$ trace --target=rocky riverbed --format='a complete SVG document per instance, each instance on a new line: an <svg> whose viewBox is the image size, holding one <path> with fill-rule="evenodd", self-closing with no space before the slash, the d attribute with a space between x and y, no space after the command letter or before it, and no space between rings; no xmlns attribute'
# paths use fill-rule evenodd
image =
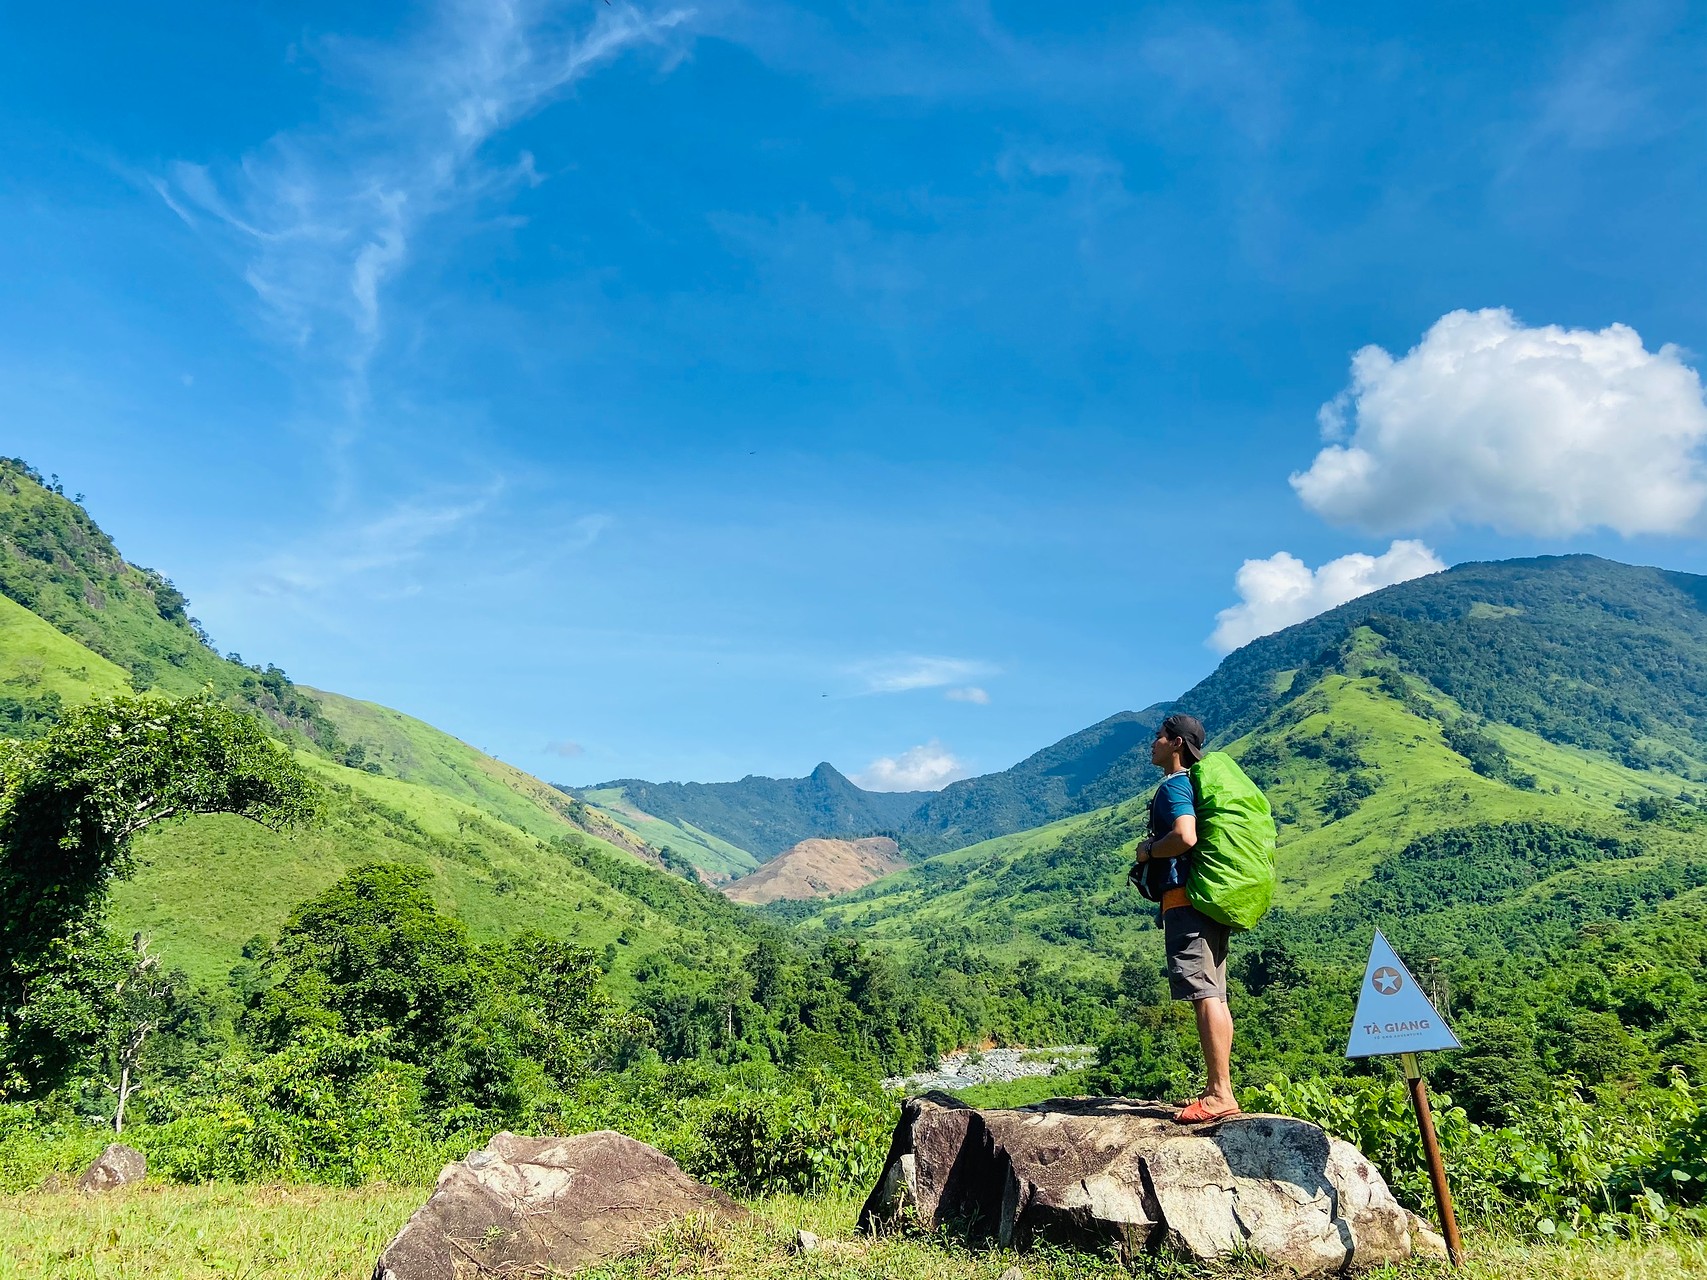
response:
<svg viewBox="0 0 1707 1280"><path fill-rule="evenodd" d="M941 1057L937 1070L884 1079L883 1086L913 1094L934 1090L951 1090L1030 1077L1050 1076L1062 1071L1078 1070L1095 1063L1096 1051L1093 1046L1076 1045L1034 1049L1004 1048L960 1051Z"/></svg>

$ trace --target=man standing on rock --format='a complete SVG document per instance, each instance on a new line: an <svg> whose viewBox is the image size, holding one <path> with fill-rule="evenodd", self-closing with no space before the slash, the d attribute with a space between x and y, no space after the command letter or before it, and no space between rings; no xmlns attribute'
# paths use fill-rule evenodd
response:
<svg viewBox="0 0 1707 1280"><path fill-rule="evenodd" d="M1190 853L1198 845L1197 814L1190 767L1203 757L1206 734L1199 719L1178 713L1164 719L1151 745L1152 762L1166 774L1150 801L1148 838L1139 844L1134 875L1147 894L1160 902L1171 997L1193 1001L1199 1038L1207 1070L1207 1085L1201 1095L1183 1108L1177 1119L1182 1123L1198 1123L1239 1112L1229 1076L1233 1026L1227 999L1227 956L1230 928L1199 911L1186 896Z"/></svg>

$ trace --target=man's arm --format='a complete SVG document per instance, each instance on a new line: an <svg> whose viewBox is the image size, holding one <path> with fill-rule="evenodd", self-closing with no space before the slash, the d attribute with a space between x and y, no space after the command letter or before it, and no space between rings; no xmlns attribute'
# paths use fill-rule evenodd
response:
<svg viewBox="0 0 1707 1280"><path fill-rule="evenodd" d="M1144 841L1138 848L1138 861L1143 862L1155 858L1173 858L1190 851L1197 845L1197 827L1195 815L1187 814L1176 818L1172 830L1158 839Z"/></svg>

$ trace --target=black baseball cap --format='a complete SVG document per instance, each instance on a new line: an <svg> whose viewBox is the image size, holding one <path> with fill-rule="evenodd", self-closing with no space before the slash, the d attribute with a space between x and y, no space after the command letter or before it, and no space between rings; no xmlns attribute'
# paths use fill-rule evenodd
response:
<svg viewBox="0 0 1707 1280"><path fill-rule="evenodd" d="M1198 719L1187 714L1178 713L1167 716L1162 723L1162 729L1168 737L1180 740L1184 746L1184 753L1190 762L1195 762L1203 756L1206 737L1204 726Z"/></svg>

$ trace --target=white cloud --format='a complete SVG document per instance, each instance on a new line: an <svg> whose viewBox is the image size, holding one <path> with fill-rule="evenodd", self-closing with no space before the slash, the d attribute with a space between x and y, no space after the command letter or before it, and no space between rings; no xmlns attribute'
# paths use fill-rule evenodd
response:
<svg viewBox="0 0 1707 1280"><path fill-rule="evenodd" d="M912 747L895 757L880 757L851 779L864 789L885 792L939 789L949 783L970 775L970 769L940 742L934 741Z"/></svg>
<svg viewBox="0 0 1707 1280"><path fill-rule="evenodd" d="M1490 525L1501 531L1561 536L1603 526L1627 535L1689 532L1707 501L1707 475L1698 450L1707 436L1707 409L1699 376L1672 344L1649 353L1634 330L1618 323L1599 331L1523 326L1505 309L1451 312L1435 323L1418 346L1398 360L1377 345L1363 348L1352 359L1351 384L1319 414L1327 447L1291 483L1307 506L1327 519L1379 532L1397 532L1457 521Z"/></svg>
<svg viewBox="0 0 1707 1280"><path fill-rule="evenodd" d="M343 372L345 404L358 414L366 397L365 371L383 335L384 287L406 267L423 222L459 204L540 181L530 154L499 165L481 159L482 148L506 129L555 100L590 72L635 47L676 43L692 12L679 8L649 12L628 4L594 6L591 22L573 23L551 3L482 4L467 0L446 0L419 36L389 49L329 38L309 47L352 103L323 123L281 133L234 165L173 164L150 182L169 208L226 253L287 341L328 358Z"/></svg>
<svg viewBox="0 0 1707 1280"><path fill-rule="evenodd" d="M978 705L987 705L990 701L990 696L985 689L975 686L968 686L948 689L944 696L950 700L970 703Z"/></svg>
<svg viewBox="0 0 1707 1280"><path fill-rule="evenodd" d="M966 680L991 673L994 669L989 664L974 660L941 657L907 656L858 664L848 669L849 673L863 681L866 693L895 693L960 684Z"/></svg>
<svg viewBox="0 0 1707 1280"><path fill-rule="evenodd" d="M1379 588L1440 571L1447 566L1421 541L1399 540L1379 557L1358 553L1340 557L1312 570L1295 556L1282 551L1266 559L1244 561L1234 581L1242 602L1218 613L1216 627L1207 644L1222 652L1232 651L1254 639L1302 621Z"/></svg>

